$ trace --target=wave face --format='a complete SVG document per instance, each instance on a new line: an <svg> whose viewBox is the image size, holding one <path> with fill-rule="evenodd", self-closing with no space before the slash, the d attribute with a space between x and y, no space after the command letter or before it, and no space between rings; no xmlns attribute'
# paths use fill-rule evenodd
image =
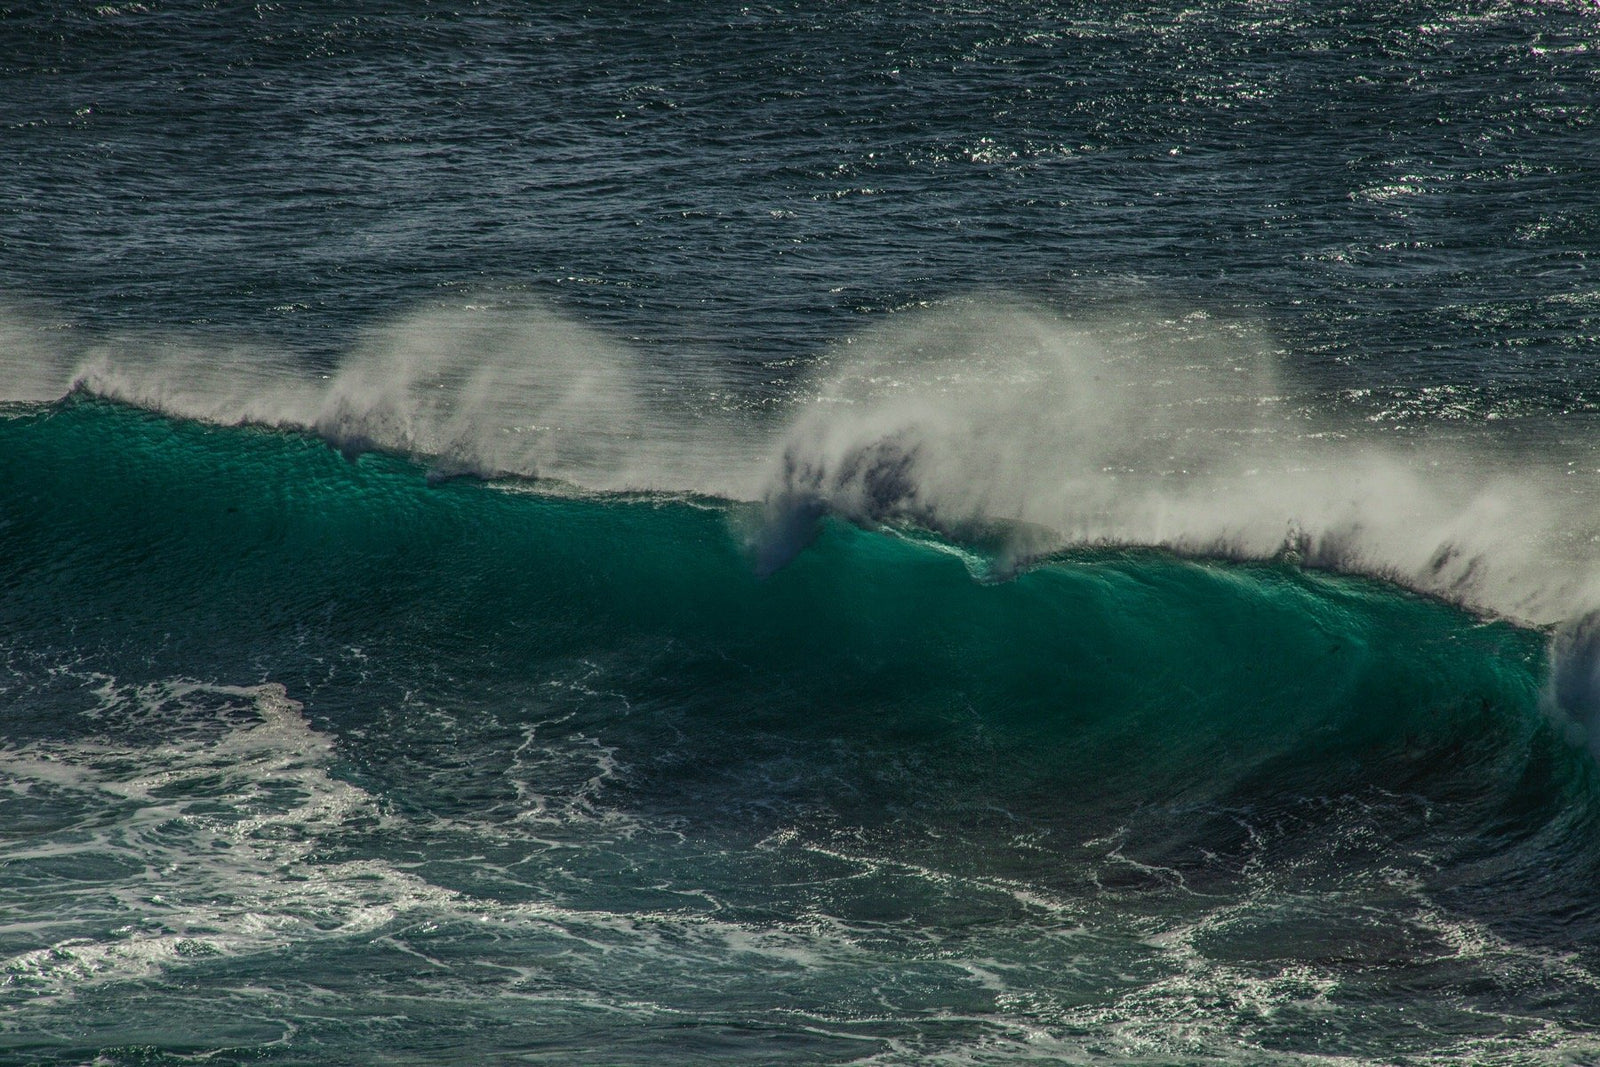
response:
<svg viewBox="0 0 1600 1067"><path fill-rule="evenodd" d="M8 1048L45 1059L158 1040L226 1055L339 1046L351 1021L402 1061L468 1048L488 1058L536 1046L556 1061L614 1048L622 1058L991 1062L1021 1056L1126 1062L1490 1059L1513 1047L1576 1059L1593 1053L1599 786L1578 725L1554 710L1573 667L1551 674L1545 634L1480 617L1380 581L1305 569L1300 561L1210 562L1153 549L1079 547L1017 564L978 542L824 517L809 547L765 579L756 573L764 506L709 497L585 494L534 483L431 479L416 461L372 451L349 458L314 436L182 421L80 395L1 419L0 531L9 716L5 760ZM1580 663L1583 632L1570 630L1556 662ZM226 991L198 1007L186 989Z"/></svg>

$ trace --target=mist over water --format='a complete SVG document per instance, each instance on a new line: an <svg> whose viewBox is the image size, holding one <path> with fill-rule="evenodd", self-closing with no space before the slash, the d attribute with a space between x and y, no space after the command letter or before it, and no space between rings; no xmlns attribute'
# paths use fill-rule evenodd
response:
<svg viewBox="0 0 1600 1067"><path fill-rule="evenodd" d="M1159 546L1198 556L1250 559L1290 557L1307 566L1381 576L1474 608L1542 625L1577 618L1600 605L1600 537L1589 452L1540 438L1536 419L1506 421L1486 410L1442 440L1396 434L1370 404L1330 402L1288 378L1268 326L1137 311L1077 322L1040 308L981 296L941 310L902 313L878 328L821 349L810 363L756 391L714 365L645 358L625 344L539 305L475 305L419 311L369 333L327 371L313 374L270 350L219 351L182 337L111 338L78 352L50 347L50 337L13 319L8 326L7 399L40 401L77 390L180 418L312 433L350 457L374 449L418 458L438 477L534 478L595 492L674 493L763 502L766 517L750 535L756 570L770 574L804 548L824 514L867 524L902 522L997 549L1001 570L1073 546Z"/></svg>

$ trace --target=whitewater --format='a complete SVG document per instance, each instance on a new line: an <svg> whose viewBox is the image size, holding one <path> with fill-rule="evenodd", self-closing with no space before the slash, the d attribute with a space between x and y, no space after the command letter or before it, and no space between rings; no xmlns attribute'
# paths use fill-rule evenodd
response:
<svg viewBox="0 0 1600 1067"><path fill-rule="evenodd" d="M348 5L339 11L21 4L0 12L0 722L0 1063L1579 1064L1600 1060L1600 405L1594 6L1485 0L1361 9L1326 4L743 6Z"/></svg>

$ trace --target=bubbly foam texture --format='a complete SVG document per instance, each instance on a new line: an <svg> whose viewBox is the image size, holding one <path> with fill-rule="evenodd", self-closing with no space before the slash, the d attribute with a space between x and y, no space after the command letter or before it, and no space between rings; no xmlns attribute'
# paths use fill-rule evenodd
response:
<svg viewBox="0 0 1600 1067"><path fill-rule="evenodd" d="M527 857L574 841L547 842L542 833L581 822L586 847L641 829L627 816L600 810L586 786L565 803L519 788L527 812L513 820L430 818L423 826L391 813L382 799L331 774L333 740L307 723L300 705L277 684L235 687L180 680L133 687L100 678L91 736L0 748L5 788L60 811L54 828L6 845L13 877L26 878L32 865L70 864L95 883L96 893L64 889L61 899L6 924L11 938L41 945L0 958L0 1002L51 1011L96 986L157 980L172 970L335 942L378 943L424 958L428 933L453 925L501 974L491 987L480 978L449 994L475 998L540 985L540 967L507 964L474 939L515 938L533 958L554 953L576 968L583 959L624 985L617 972L629 971L646 984L664 959L691 958L708 968L732 951L786 970L811 951L806 938L669 912L613 912L543 900L507 902L436 884L411 865L380 858L337 858L357 841L373 847L442 831L478 842L485 850L515 846ZM537 776L543 766L522 766L520 748L511 773L519 779ZM601 752L594 775L611 773L610 757ZM450 984L449 966L439 962L440 981Z"/></svg>
<svg viewBox="0 0 1600 1067"><path fill-rule="evenodd" d="M810 872L777 916L764 906L746 920L688 865L672 864L671 882L649 887L701 905L653 907L606 884L605 868L570 862L589 850L645 856L672 835L618 812L612 819L593 786L577 788L569 812L518 790L531 818L396 814L382 798L331 773L337 746L279 685L225 686L177 680L137 687L91 679L100 699L79 735L0 749L3 782L69 812L58 829L7 844L12 873L24 878L31 862L69 861L81 878L8 927L8 937L43 943L0 960L0 999L16 1032L47 1031L98 989L137 989L142 1006L191 996L172 984L173 971L210 967L226 1006L288 1042L320 1012L431 1004L510 1026L526 1025L530 1010L557 1033L568 1019L590 1028L597 1013L619 1027L744 1018L751 1007L786 998L785 1020L869 1063L986 1062L1041 1055L1093 1062L1236 1061L1241 1053L1276 1062L1324 1062L1313 1055L1280 1054L1279 1036L1308 1020L1371 1030L1371 1019L1345 1011L1340 960L1235 957L1232 946L1257 944L1251 923L1288 915L1329 914L1343 933L1369 928L1374 894L1393 915L1371 956L1454 991L1457 970L1506 976L1520 989L1593 990L1596 980L1575 956L1510 943L1482 924L1435 907L1414 873L1361 868L1313 889L1290 868L1244 855L1238 894L1193 890L1180 872L1130 857L1126 828L1091 840L1051 842L1063 867L1098 889L1083 894L962 865L931 865L848 827L788 824L727 862ZM1500 1036L1425 1044L1408 1055L1418 1062L1484 1061L1533 1047L1581 1056L1594 1049L1588 1034L1463 1002L1454 994L1430 1004L1469 1031L1486 1020ZM441 885L422 857L443 831L492 876L484 893ZM561 719L531 727L508 774L531 785L545 775L544 755L582 750L541 739L566 730ZM336 947L341 959L380 961L356 993L302 961L320 945ZM989 915L981 925L909 922L859 906L864 891L917 917ZM223 1042L234 1022L196 1011L186 1031ZM1390 822L1387 800L1345 822L1351 836ZM1271 819L1247 835L1262 857L1283 826ZM1130 866L1153 876L1148 885L1118 889L1116 873ZM610 754L595 750L595 779L616 773ZM403 980L393 978L392 952L414 959ZM578 819L583 837L545 840ZM352 840L371 857L346 859ZM521 886L509 900L492 890Z"/></svg>
<svg viewBox="0 0 1600 1067"><path fill-rule="evenodd" d="M268 951L308 937L344 936L375 928L437 892L415 879L372 862L318 863L314 854L324 839L355 827L381 824L385 817L372 796L326 773L332 742L310 726L280 686L229 687L183 681L128 688L106 681L99 688L100 706L88 714L104 728L88 740L41 742L0 751L0 764L11 787L29 792L80 823L78 832L41 835L10 843L7 852L17 871L63 862L138 873L105 881L93 906L71 898L35 923L35 937L49 946L15 955L0 964L6 986L31 998L61 998L96 984L150 977L170 967L212 958Z"/></svg>

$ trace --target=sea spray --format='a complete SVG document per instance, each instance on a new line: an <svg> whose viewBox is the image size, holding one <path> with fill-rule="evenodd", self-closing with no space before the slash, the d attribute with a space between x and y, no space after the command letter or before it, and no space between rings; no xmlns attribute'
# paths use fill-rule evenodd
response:
<svg viewBox="0 0 1600 1067"><path fill-rule="evenodd" d="M1158 545L1194 555L1268 559L1289 547L1308 565L1385 577L1476 608L1542 624L1582 615L1600 602L1600 531L1594 520L1595 477L1585 448L1551 441L1536 421L1481 421L1437 442L1397 436L1361 407L1311 404L1261 330L1156 314L1078 322L1015 303L978 298L953 309L904 316L819 354L814 366L779 381L771 403L734 402L728 373L685 360L646 364L625 344L528 302L423 311L369 334L333 369L315 374L281 356L211 350L193 340L129 337L69 350L13 317L7 332L23 341L7 349L9 399L28 399L71 387L171 415L225 425L253 424L313 433L350 456L370 448L418 457L442 476L535 477L594 491L655 491L764 501L767 518L751 538L757 569L772 572L806 544L823 513L865 523L906 521L960 540L1013 531L1006 554L1019 561L1075 544Z"/></svg>

